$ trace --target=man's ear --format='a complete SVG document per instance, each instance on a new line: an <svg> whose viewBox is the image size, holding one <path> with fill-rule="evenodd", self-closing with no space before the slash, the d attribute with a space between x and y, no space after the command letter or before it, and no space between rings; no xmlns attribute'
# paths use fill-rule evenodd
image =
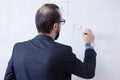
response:
<svg viewBox="0 0 120 80"><path fill-rule="evenodd" d="M54 23L53 28L54 31L57 32L59 28L59 24L58 23Z"/></svg>

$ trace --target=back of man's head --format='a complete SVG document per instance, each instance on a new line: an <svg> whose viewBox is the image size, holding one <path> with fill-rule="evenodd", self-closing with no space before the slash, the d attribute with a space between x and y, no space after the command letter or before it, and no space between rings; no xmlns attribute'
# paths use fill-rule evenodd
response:
<svg viewBox="0 0 120 80"><path fill-rule="evenodd" d="M38 10L36 14L35 19L35 21L37 30L40 34L40 32L44 33L48 33L48 35L51 31L53 27L54 23L59 23L60 19L60 15L58 11L59 9L59 7L57 5L53 4L45 4L39 9Z"/></svg>

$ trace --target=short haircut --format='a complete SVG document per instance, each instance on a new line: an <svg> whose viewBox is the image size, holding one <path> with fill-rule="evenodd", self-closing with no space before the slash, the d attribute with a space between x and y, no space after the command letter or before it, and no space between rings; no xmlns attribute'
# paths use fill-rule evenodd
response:
<svg viewBox="0 0 120 80"><path fill-rule="evenodd" d="M59 7L57 5L53 4L45 4L40 8L39 8L36 14L35 19L36 27L38 32L47 33L49 34L51 31L53 27L54 23L59 23L60 21L60 16L59 11L58 13Z"/></svg>

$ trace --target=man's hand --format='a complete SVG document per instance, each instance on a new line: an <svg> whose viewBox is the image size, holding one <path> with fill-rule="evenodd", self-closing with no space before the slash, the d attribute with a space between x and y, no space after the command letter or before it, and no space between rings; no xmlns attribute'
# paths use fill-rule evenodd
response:
<svg viewBox="0 0 120 80"><path fill-rule="evenodd" d="M85 29L85 31L83 33L83 39L86 45L87 44L92 44L90 43L94 42L95 37L94 36L93 32L89 29Z"/></svg>

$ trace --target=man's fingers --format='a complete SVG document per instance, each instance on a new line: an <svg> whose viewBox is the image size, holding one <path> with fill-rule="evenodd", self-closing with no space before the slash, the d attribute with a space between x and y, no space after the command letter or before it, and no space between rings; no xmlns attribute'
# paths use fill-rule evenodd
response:
<svg viewBox="0 0 120 80"><path fill-rule="evenodd" d="M86 35L93 34L91 30L91 29L88 28L84 30L83 34Z"/></svg>

